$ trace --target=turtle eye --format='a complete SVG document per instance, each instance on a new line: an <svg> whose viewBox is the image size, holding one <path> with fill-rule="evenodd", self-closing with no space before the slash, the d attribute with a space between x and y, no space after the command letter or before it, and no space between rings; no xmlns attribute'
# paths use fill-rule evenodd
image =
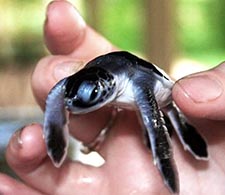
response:
<svg viewBox="0 0 225 195"><path fill-rule="evenodd" d="M98 103L102 96L102 92L103 92L101 84L99 82L87 81L83 81L80 85L77 91L77 95L76 99L81 103L87 105L92 105Z"/></svg>
<svg viewBox="0 0 225 195"><path fill-rule="evenodd" d="M91 67L89 68L85 68L67 78L65 86L64 102L66 109L70 111L75 114L86 113L97 109L105 105L112 100L115 90L116 84L114 76L110 73L103 69L99 67Z"/></svg>

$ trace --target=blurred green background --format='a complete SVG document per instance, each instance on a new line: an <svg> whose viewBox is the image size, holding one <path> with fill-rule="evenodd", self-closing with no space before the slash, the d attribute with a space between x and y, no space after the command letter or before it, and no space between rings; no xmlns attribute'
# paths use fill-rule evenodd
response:
<svg viewBox="0 0 225 195"><path fill-rule="evenodd" d="M171 67L187 60L188 65L184 63L187 68L200 65L203 69L217 65L225 59L225 0L219 0L148 0L70 0L77 7L81 14L89 24L121 49L130 51L138 54L161 66L167 71L171 71ZM22 84L27 83L29 87L29 78L33 68L38 60L47 54L42 37L42 28L45 17L45 9L50 0L16 0L8 1L0 0L0 76L1 82L0 87L1 93L0 102L0 106L7 104L12 104L30 103L29 98L31 99L30 90L20 89L20 85L14 84L23 78ZM13 87L8 87L8 92L3 93L7 82L8 86L11 82ZM19 96L18 100L8 98L5 96L15 96ZM28 99L22 96L27 93ZM8 82L7 78L11 78Z"/></svg>

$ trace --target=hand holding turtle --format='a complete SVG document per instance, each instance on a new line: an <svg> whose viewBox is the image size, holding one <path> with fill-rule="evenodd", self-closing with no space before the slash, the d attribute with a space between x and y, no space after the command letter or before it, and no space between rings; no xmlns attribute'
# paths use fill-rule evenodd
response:
<svg viewBox="0 0 225 195"><path fill-rule="evenodd" d="M10 165L27 185L22 184L4 175L0 175L0 194L42 194L115 194L169 194L152 162L151 155L144 145L139 124L134 113L128 111L120 112L117 121L111 130L109 136L98 152L105 158L106 162L100 169L67 160L59 170L53 166L46 154L46 150L42 134L42 127L38 125L29 126L12 138L7 151L7 158ZM223 92L225 83L223 77L225 68L223 63L215 69L182 79L175 84L173 91L173 98L185 114L189 116L208 141L210 158L209 163L203 163L195 160L178 145L177 139L173 136L174 153L179 171L180 181L180 194L205 194L225 194L223 170L225 165L224 151L225 141L224 122L225 118L223 102L225 96ZM39 62L32 78L33 90L37 100L44 110L45 100L49 91L60 79L73 73L76 69L80 69L83 64L98 55L110 52L114 47L82 22L78 15L70 5L64 1L56 1L49 6L48 13L48 19L45 25L45 32L46 42L50 51L55 54L64 54L59 56L50 56L43 59ZM104 126L110 117L110 113L106 108L94 114L90 114L79 117L72 117L70 121L70 133L77 138L85 143L90 143ZM207 86L215 91L203 93ZM59 20L56 13L63 13ZM217 183L214 182L215 174ZM60 37L60 32L64 35Z"/></svg>

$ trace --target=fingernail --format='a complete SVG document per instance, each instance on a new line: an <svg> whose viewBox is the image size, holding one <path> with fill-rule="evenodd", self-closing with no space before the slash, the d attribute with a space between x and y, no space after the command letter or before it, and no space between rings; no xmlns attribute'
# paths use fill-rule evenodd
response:
<svg viewBox="0 0 225 195"><path fill-rule="evenodd" d="M22 148L23 142L21 136L23 131L25 127L23 127L19 129L13 134L11 141L11 146L16 150L18 150Z"/></svg>
<svg viewBox="0 0 225 195"><path fill-rule="evenodd" d="M80 61L81 62L77 62L71 61L69 62L64 62L60 64L56 65L53 72L55 80L58 81L68 76L73 74L77 71L82 67L84 63Z"/></svg>
<svg viewBox="0 0 225 195"><path fill-rule="evenodd" d="M185 95L191 99L196 103L204 103L209 102L215 100L221 96L223 92L223 88L221 83L215 77L214 79L211 75L210 77L206 75L192 75L194 76L187 77L178 81L178 84L185 94Z"/></svg>

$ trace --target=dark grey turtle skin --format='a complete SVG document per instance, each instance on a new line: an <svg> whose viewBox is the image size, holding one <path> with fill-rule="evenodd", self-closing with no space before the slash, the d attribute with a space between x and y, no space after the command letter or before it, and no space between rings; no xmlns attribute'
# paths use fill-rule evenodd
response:
<svg viewBox="0 0 225 195"><path fill-rule="evenodd" d="M168 130L174 129L185 149L189 151L197 160L207 160L208 156L207 145L205 141L192 125L189 124L184 116L177 107L172 99L171 92L174 82L169 78L167 74L154 65L135 56L125 51L119 51L106 54L98 57L89 62L83 69L73 75L62 80L55 85L47 97L44 124L44 135L48 154L55 166L58 167L62 164L67 154L68 140L68 112L78 115L94 111L104 106L109 105L126 109L134 109L140 117L143 124L147 142L147 146L152 152L154 163L158 168L164 182L172 194L179 193L179 183L177 171L173 157L171 142Z"/></svg>

